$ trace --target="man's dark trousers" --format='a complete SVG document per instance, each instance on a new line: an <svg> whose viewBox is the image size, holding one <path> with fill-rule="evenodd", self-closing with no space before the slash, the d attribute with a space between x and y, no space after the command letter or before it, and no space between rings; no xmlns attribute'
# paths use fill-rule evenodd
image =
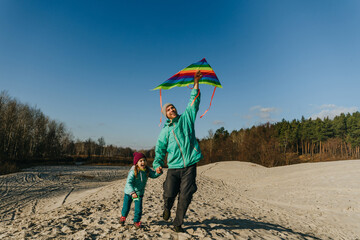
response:
<svg viewBox="0 0 360 240"><path fill-rule="evenodd" d="M174 226L181 226L183 223L183 219L185 215L189 205L192 199L193 194L197 191L196 180L196 164L195 164L188 167L179 169L168 169L166 179L163 185L164 191L163 197L164 199L164 208L170 210L174 203L177 194L179 194L178 203L177 205L176 216L173 223Z"/></svg>

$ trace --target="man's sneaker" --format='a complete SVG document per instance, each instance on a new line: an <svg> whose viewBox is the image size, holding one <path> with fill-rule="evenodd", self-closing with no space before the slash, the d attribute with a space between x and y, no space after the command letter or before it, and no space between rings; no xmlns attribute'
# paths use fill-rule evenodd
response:
<svg viewBox="0 0 360 240"><path fill-rule="evenodd" d="M185 230L180 226L174 226L174 229L172 229L176 232L185 232Z"/></svg>
<svg viewBox="0 0 360 240"><path fill-rule="evenodd" d="M120 219L120 223L123 227L125 225L126 217L123 217L123 215Z"/></svg>
<svg viewBox="0 0 360 240"><path fill-rule="evenodd" d="M169 210L165 208L163 212L163 218L165 221L169 220L170 216L170 210Z"/></svg>
<svg viewBox="0 0 360 240"><path fill-rule="evenodd" d="M139 222L134 222L135 229L136 228L138 229L142 227L141 224L140 220Z"/></svg>

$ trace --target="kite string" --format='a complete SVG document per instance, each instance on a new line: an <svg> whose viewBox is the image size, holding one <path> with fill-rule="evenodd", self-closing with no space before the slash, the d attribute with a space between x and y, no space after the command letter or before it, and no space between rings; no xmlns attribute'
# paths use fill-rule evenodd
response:
<svg viewBox="0 0 360 240"><path fill-rule="evenodd" d="M211 99L209 108L199 117L201 118L206 114L209 109L210 109L211 105L215 92L215 91L217 87L215 85Z"/></svg>

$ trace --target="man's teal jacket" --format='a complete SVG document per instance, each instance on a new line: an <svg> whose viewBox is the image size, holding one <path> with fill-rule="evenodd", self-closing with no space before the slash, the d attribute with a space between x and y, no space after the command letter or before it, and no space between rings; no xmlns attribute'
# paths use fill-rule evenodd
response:
<svg viewBox="0 0 360 240"><path fill-rule="evenodd" d="M200 90L194 88L191 92L190 101L184 113L171 120L167 120L159 135L155 151L155 157L152 168L157 169L159 166L164 167L164 160L166 153L168 153L167 162L169 169L177 169L190 166L200 161L203 157L200 150L198 141L195 136L195 130L194 126L197 113L199 109L200 101Z"/></svg>

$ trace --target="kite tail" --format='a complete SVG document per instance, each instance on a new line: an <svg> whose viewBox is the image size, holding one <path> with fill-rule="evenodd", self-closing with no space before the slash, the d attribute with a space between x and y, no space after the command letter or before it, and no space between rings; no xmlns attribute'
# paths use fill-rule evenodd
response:
<svg viewBox="0 0 360 240"><path fill-rule="evenodd" d="M194 99L191 104L191 107L193 105L195 101L198 97L200 94L200 90L199 88L198 93Z"/></svg>
<svg viewBox="0 0 360 240"><path fill-rule="evenodd" d="M211 99L209 108L199 117L201 118L207 113L211 106L212 101L215 93L216 87L214 87L213 93Z"/></svg>

